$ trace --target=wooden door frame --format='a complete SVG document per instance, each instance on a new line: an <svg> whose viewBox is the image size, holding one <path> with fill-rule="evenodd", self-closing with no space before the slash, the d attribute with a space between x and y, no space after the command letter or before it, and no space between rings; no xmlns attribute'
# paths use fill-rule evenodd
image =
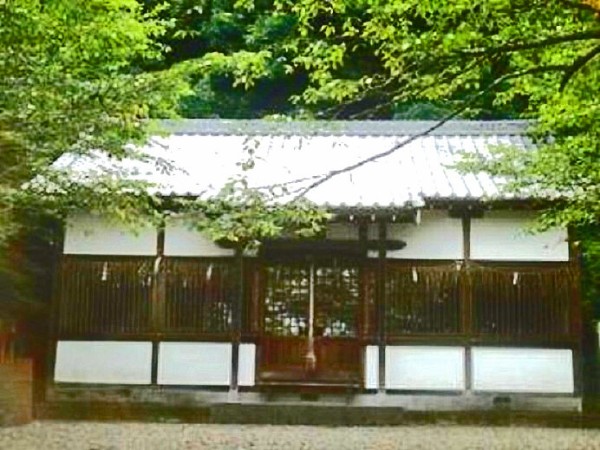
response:
<svg viewBox="0 0 600 450"><path fill-rule="evenodd" d="M280 377L273 375L265 377L265 372L270 372L266 369L264 352L265 347L278 341L290 341L291 353L295 353L298 347L302 348L304 344L308 346L309 336L308 329L306 336L270 336L264 332L266 288L266 268L273 264L291 264L308 265L313 267L319 262L314 260L303 261L302 255L289 255L278 260L268 259L261 259L257 269L260 273L258 295L254 300L259 306L252 311L259 311L258 321L252 317L250 321L257 324L257 354L256 377L259 384L281 383L302 385L307 384L337 384L351 385L362 384L364 369L364 362L361 354L362 342L361 331L364 327L364 295L363 282L361 274L366 258L351 258L359 272L358 277L358 302L355 307L356 322L354 336L350 337L330 337L313 335L313 350L317 356L326 352L328 347L338 339L342 348L351 340L356 353L357 368L348 372L349 376L343 376L336 382L335 377L329 378L325 376L328 372L319 367L319 363L317 359L312 376L306 369L305 362L301 374L297 364L295 369L291 365L287 375L282 372ZM313 284L309 284L309 295L315 288L313 278ZM318 300L314 299L315 313ZM314 331L314 314L313 316L313 333ZM310 308L310 299L308 307Z"/></svg>

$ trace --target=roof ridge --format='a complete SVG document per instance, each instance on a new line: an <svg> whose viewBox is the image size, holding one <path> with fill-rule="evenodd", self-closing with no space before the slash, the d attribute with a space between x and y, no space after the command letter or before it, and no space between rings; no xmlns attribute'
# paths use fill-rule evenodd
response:
<svg viewBox="0 0 600 450"><path fill-rule="evenodd" d="M169 133L183 135L289 135L326 136L391 136L414 135L422 133L440 121L408 120L332 121L319 120L303 121L275 121L260 119L180 119L178 120L159 120L159 125ZM495 135L524 135L531 122L520 120L497 120L491 121L453 120L445 123L429 134L433 136L456 135L484 136Z"/></svg>

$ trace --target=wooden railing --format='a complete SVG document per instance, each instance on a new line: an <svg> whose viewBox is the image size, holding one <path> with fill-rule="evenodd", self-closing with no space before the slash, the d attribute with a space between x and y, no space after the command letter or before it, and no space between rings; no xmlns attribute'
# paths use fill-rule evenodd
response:
<svg viewBox="0 0 600 450"><path fill-rule="evenodd" d="M454 266L450 267L422 266L392 263L387 265L386 275L385 312L386 334L390 336L418 334L455 334L461 332L462 317L461 300L461 273Z"/></svg>
<svg viewBox="0 0 600 450"><path fill-rule="evenodd" d="M500 340L526 340L530 338L537 338L547 340L564 339L577 334L578 273L573 268L563 267L520 266L515 264L502 267L481 266L467 272L468 280L472 287L473 309L473 334L480 336L492 336Z"/></svg>
<svg viewBox="0 0 600 450"><path fill-rule="evenodd" d="M324 319L328 311L358 322L357 327L349 336L374 341L379 337L376 281L383 272L385 337L389 340L418 338L438 340L448 337L518 342L536 339L547 342L574 339L578 332L578 271L571 265L516 264L490 265L388 261L384 270L372 261L341 275L323 270L315 279L315 285L325 302L314 310L317 316L316 326L326 331L334 326ZM212 336L225 340L231 338L233 302L239 298L239 275L234 258L209 259L181 258L64 256L60 265L56 323L59 336L79 338L98 336L120 338L152 335L193 337ZM265 322L264 301L264 267L257 260L246 263L242 334L254 336L281 325ZM341 302L341 292L351 291L352 311L347 311ZM278 276L307 277L299 271L278 271ZM280 278L277 282L285 287L290 283ZM282 323L293 326L291 319Z"/></svg>
<svg viewBox="0 0 600 450"><path fill-rule="evenodd" d="M235 270L230 260L203 260L180 258L170 258L165 261L166 292L165 297L165 319L164 328L167 333L185 333L218 335L229 333L232 323L232 306L236 295Z"/></svg>
<svg viewBox="0 0 600 450"><path fill-rule="evenodd" d="M385 311L386 337L393 338L413 335L462 336L476 339L521 342L533 340L569 340L577 335L579 272L568 264L555 265L507 263L500 265L471 263L467 266L454 263L435 265L408 264L404 262L388 262L386 272L386 307Z"/></svg>
<svg viewBox="0 0 600 450"><path fill-rule="evenodd" d="M153 270L154 259L149 257L129 257L125 258L115 257L64 257L61 262L59 276L58 333L66 335L93 335L97 334L128 335L139 334L151 331L151 297L153 286L156 281Z"/></svg>
<svg viewBox="0 0 600 450"><path fill-rule="evenodd" d="M220 261L168 258L163 260L150 257L92 257L66 256L61 260L57 303L58 309L58 334L65 336L92 336L141 337L153 334L227 335L231 326L231 305L235 290L231 260Z"/></svg>

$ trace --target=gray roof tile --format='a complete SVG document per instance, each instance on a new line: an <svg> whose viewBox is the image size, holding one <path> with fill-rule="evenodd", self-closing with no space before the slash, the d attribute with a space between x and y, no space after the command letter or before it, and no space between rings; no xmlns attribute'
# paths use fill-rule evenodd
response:
<svg viewBox="0 0 600 450"><path fill-rule="evenodd" d="M187 195L214 196L231 177L244 176L251 187L285 186L289 193L278 200L287 201L299 190L314 181L314 176L326 174L389 149L394 145L431 127L437 122L408 121L328 122L282 122L215 120L164 121L170 135L153 138L144 150L150 155L170 162L178 170L165 174L153 162L126 161L116 162L101 155L97 157L65 156L58 161L57 167L72 171L74 176L116 172L155 183L157 191L169 195ZM486 174L461 174L450 167L463 153L472 152L487 155L491 145L513 145L525 150L532 145L525 135L527 122L505 121L495 122L451 121L424 138L420 137L388 156L367 164L353 171L336 176L309 192L305 197L319 204L334 207L392 207L421 206L428 200L506 199L511 197L501 192L503 180L495 179ZM256 167L247 171L242 170L240 164L249 158L252 152Z"/></svg>

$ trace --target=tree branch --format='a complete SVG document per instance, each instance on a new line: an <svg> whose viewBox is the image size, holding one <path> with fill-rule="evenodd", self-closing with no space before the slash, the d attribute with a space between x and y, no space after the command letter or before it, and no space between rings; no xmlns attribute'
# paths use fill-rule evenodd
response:
<svg viewBox="0 0 600 450"><path fill-rule="evenodd" d="M565 73L560 83L559 92L562 92L566 87L569 82L578 71L580 70L589 62L600 53L600 45L593 48L592 50L576 59L572 65Z"/></svg>
<svg viewBox="0 0 600 450"><path fill-rule="evenodd" d="M460 53L477 56L490 55L501 53L508 53L523 50L527 50L539 48L556 45L563 43L579 41L585 40L600 39L600 29L594 29L582 32L559 36L555 36L532 42L525 42L509 43L493 48L481 48L461 51Z"/></svg>
<svg viewBox="0 0 600 450"><path fill-rule="evenodd" d="M560 0L561 2L562 3L569 7L576 9L587 11L598 14L600 14L600 10L596 8L591 4L583 1L574 0Z"/></svg>
<svg viewBox="0 0 600 450"><path fill-rule="evenodd" d="M520 71L507 74L495 80L486 87L470 97L458 108L444 117L422 132L415 134L396 144L387 150L373 155L358 162L329 172L299 192L291 201L296 201L303 197L309 192L333 178L341 174L353 171L367 164L388 156L402 148L419 139L428 135L465 111L478 99L503 82L515 78L537 73L569 70L571 66L565 65L550 65L548 66L540 66Z"/></svg>
<svg viewBox="0 0 600 450"><path fill-rule="evenodd" d="M459 73L452 73L444 75L444 72L441 73L442 77L438 79L434 79L430 84L423 86L410 97L418 98L426 91L436 85L443 83L450 83L458 77L467 73L478 64L478 60L474 59ZM399 101L398 94L403 92L407 87L402 86L397 90L387 93L390 98L386 101L382 103L358 112L348 117L352 120L356 120L367 117L371 114L377 112L398 102Z"/></svg>

